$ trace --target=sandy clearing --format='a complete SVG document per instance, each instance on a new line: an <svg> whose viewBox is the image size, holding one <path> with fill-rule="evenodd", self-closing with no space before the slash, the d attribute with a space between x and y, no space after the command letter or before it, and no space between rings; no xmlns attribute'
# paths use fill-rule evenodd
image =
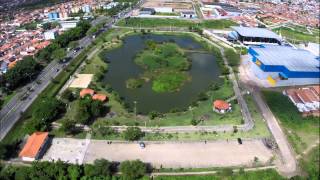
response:
<svg viewBox="0 0 320 180"><path fill-rule="evenodd" d="M245 141L241 146L235 141L228 141L230 142L223 141L207 142L207 145L203 142L195 143L146 143L146 149L141 149L137 143L113 143L108 145L106 141L94 140L92 139L87 151L84 163L92 163L95 159L104 158L113 161L119 161L139 159L145 162L151 163L154 166L158 167L160 166L170 168L177 168L182 167L186 168L193 167L222 167L231 166L250 165L253 163L254 157L258 157L260 163L266 163L273 155L271 151L265 147L261 140L255 140Z"/></svg>
<svg viewBox="0 0 320 180"><path fill-rule="evenodd" d="M72 81L69 87L74 88L87 88L89 85L93 77L93 74L76 74L76 78Z"/></svg>

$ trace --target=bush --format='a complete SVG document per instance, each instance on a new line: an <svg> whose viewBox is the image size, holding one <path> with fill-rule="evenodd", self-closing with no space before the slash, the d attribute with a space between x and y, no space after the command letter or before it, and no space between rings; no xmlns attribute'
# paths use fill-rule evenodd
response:
<svg viewBox="0 0 320 180"><path fill-rule="evenodd" d="M70 89L66 89L61 95L61 99L62 98L69 101L73 101L75 98L73 93Z"/></svg>
<svg viewBox="0 0 320 180"><path fill-rule="evenodd" d="M199 121L193 118L191 121L191 125L195 126L198 125Z"/></svg>
<svg viewBox="0 0 320 180"><path fill-rule="evenodd" d="M149 117L149 118L153 120L154 119L158 117L162 117L162 114L156 111L151 111L151 113L150 111L148 115Z"/></svg>
<svg viewBox="0 0 320 180"><path fill-rule="evenodd" d="M139 79L131 78L127 80L126 83L126 87L131 89L140 88L143 84L144 81L143 80L138 78Z"/></svg>
<svg viewBox="0 0 320 180"><path fill-rule="evenodd" d="M142 132L140 128L136 127L128 127L123 133L124 139L129 141L133 141L138 140L144 136L145 135L144 132Z"/></svg>

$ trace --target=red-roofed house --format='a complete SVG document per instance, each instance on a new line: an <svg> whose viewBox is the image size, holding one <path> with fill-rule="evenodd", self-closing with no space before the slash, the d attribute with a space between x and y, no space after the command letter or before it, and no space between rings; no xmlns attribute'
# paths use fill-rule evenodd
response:
<svg viewBox="0 0 320 180"><path fill-rule="evenodd" d="M33 161L39 158L39 157L45 148L46 145L48 140L48 132L35 132L29 137L26 143L23 148L19 154L19 157L22 158L23 161Z"/></svg>
<svg viewBox="0 0 320 180"><path fill-rule="evenodd" d="M223 113L231 111L231 104L228 103L228 102L221 100L215 100L213 103L213 111L220 113Z"/></svg>

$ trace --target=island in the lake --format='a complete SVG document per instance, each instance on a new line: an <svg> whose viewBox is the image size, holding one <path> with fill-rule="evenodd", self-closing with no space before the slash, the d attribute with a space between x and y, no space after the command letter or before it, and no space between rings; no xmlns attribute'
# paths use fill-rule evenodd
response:
<svg viewBox="0 0 320 180"><path fill-rule="evenodd" d="M189 60L185 54L184 49L180 48L177 44L169 42L158 42L151 40L146 40L146 48L135 57L134 62L146 71L137 78L131 78L126 81L126 88L138 88L142 86L146 82L152 81L152 90L158 93L167 92L174 92L179 91L186 81L191 80L191 76L187 73L191 66L191 60Z"/></svg>

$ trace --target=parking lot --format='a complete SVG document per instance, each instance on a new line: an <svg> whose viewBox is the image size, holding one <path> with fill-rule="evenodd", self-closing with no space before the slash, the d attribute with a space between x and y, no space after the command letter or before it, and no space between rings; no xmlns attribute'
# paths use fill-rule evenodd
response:
<svg viewBox="0 0 320 180"><path fill-rule="evenodd" d="M205 142L175 143L146 143L146 147L143 149L136 143L113 143L108 145L106 141L96 140L92 140L88 147L84 162L85 163L92 163L95 159L104 158L113 161L119 161L140 159L145 162L151 163L152 165L157 167L178 168L182 167L186 168L203 167L220 167L246 165L252 165L255 157L257 157L259 163L266 163L271 159L273 155L271 151L265 147L265 145L259 140L243 141L243 145L239 145L237 141L219 141L203 143Z"/></svg>

